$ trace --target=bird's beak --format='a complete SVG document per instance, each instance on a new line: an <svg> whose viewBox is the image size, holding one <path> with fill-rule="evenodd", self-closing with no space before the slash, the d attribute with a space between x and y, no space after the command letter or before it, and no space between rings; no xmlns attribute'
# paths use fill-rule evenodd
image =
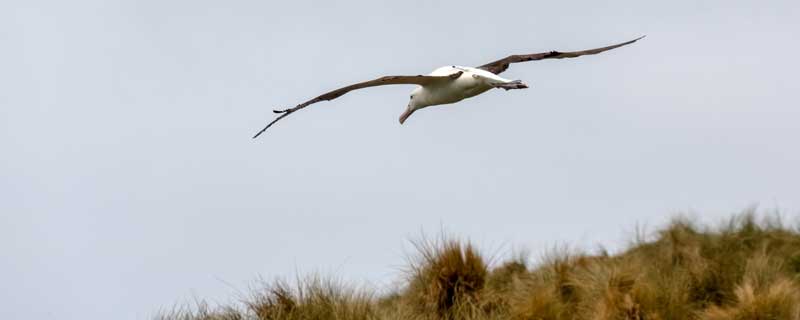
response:
<svg viewBox="0 0 800 320"><path fill-rule="evenodd" d="M400 115L399 120L400 124L402 125L407 119L407 118L411 116L415 110L411 105L410 101L408 106L406 110Z"/></svg>

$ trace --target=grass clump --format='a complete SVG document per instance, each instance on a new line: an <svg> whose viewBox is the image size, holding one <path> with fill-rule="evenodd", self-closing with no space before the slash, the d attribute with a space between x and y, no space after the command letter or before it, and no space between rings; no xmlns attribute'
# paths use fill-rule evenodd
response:
<svg viewBox="0 0 800 320"><path fill-rule="evenodd" d="M800 320L800 233L775 217L760 218L751 212L735 216L725 223L715 226L703 226L687 219L678 219L649 236L638 237L626 250L614 255L606 253L558 252L549 255L539 263L531 265L525 257L518 257L492 266L469 242L446 239L417 242L418 254L411 260L407 279L399 288L380 296L348 288L336 282L312 278L292 287L280 281L266 286L239 306L210 311L204 304L192 309L183 308L163 315L158 319L194 320L199 319L276 319L433 319L602 320Z"/></svg>
<svg viewBox="0 0 800 320"><path fill-rule="evenodd" d="M184 305L182 306L178 306L169 311L163 312L155 317L156 320L242 320L244 317L240 310L233 307L222 307L217 310L211 310L211 309L206 302L201 301L196 303L196 306L192 307Z"/></svg>
<svg viewBox="0 0 800 320"><path fill-rule="evenodd" d="M417 316L434 315L440 318L452 319L457 312L462 312L477 305L481 300L480 294L486 283L488 275L488 268L483 258L471 244L463 244L454 240L443 239L438 242L424 241L416 245L420 256L411 263L411 275L408 286L403 295L404 299Z"/></svg>
<svg viewBox="0 0 800 320"><path fill-rule="evenodd" d="M368 320L376 318L376 310L373 298L367 293L346 287L332 280L324 280L318 276L303 280L298 280L297 285L293 288L284 282L280 281L267 285L261 290L256 292L245 304L251 318L261 320L285 320L328 319Z"/></svg>

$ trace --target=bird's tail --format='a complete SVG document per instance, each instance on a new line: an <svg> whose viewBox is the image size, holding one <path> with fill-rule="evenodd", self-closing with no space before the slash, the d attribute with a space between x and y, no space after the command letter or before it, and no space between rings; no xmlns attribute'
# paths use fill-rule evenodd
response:
<svg viewBox="0 0 800 320"><path fill-rule="evenodd" d="M506 90L519 89L524 89L528 88L528 86L520 80L513 80L513 81L502 83L492 84L496 88L501 88Z"/></svg>

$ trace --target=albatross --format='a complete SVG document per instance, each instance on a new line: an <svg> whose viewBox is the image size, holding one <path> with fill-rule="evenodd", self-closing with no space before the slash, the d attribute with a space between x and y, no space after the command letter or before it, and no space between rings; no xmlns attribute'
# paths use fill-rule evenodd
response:
<svg viewBox="0 0 800 320"><path fill-rule="evenodd" d="M547 59L554 59L573 58L585 55L593 55L633 43L645 37L643 36L632 40L600 48L569 52L553 51L529 54L513 55L476 67L467 67L454 65L441 67L426 75L406 75L386 76L371 80L350 85L328 92L290 108L281 110L273 110L273 112L280 115L253 136L253 140L280 120L295 112L321 101L328 101L338 98L351 91L376 86L406 84L419 86L411 92L409 103L406 109L398 118L401 125L416 111L431 106L456 103L460 101L483 93L495 88L508 90L529 88L520 80L511 80L498 76L509 68L509 64Z"/></svg>

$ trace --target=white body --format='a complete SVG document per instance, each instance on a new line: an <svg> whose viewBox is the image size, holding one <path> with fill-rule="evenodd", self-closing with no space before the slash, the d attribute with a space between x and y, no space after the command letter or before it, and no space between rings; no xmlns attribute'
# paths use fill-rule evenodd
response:
<svg viewBox="0 0 800 320"><path fill-rule="evenodd" d="M514 82L487 71L471 67L453 66L446 66L437 69L430 73L431 76L448 76L460 72L464 73L454 81L441 82L420 87L412 91L409 103L407 109L400 117L401 124L415 111L430 106L455 103L467 98L473 97L494 88L499 84L506 84Z"/></svg>
<svg viewBox="0 0 800 320"><path fill-rule="evenodd" d="M506 79L485 70L469 67L455 66L447 66L436 69L430 75L432 76L446 76L454 74L458 72L464 72L461 76L455 80L436 85L425 86L418 88L412 92L415 101L420 106L418 109L433 105L448 104L456 102L481 94L495 87L491 84L509 83L511 80Z"/></svg>

